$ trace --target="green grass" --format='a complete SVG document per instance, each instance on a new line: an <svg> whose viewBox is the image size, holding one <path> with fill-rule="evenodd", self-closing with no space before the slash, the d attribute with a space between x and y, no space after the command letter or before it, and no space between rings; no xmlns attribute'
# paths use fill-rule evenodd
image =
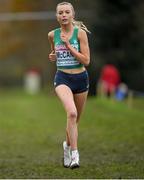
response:
<svg viewBox="0 0 144 180"><path fill-rule="evenodd" d="M29 179L60 178L72 178L90 178L88 179L97 178L144 178L144 99L135 99L132 108L129 108L125 102L116 102L105 99L93 98L88 98L87 104L79 126L79 145L81 164L81 168L73 170L62 168L62 142L65 137L65 131L66 117L62 106L57 97L48 95L49 92L33 96L28 95L20 90L6 91L1 90L0 93L0 178L18 178L20 179L25 178Z"/></svg>

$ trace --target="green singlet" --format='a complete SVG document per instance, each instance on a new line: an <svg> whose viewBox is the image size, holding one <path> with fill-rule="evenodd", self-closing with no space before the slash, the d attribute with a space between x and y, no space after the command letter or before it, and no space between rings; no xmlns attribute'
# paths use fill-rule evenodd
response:
<svg viewBox="0 0 144 180"><path fill-rule="evenodd" d="M56 65L57 63L57 69L69 69L80 68L84 66L84 65L79 62L71 53L69 49L65 46L64 42L61 40L60 35L61 31L60 28L54 30L54 43L55 49L57 60ZM73 32L72 36L69 41L71 45L72 46L78 51L80 51L80 44L78 40L78 28L76 27L75 26Z"/></svg>

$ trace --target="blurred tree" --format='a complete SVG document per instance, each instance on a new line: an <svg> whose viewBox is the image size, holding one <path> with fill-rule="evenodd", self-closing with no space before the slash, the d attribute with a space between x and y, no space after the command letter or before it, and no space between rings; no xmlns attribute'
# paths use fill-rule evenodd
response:
<svg viewBox="0 0 144 180"><path fill-rule="evenodd" d="M97 54L101 60L101 67L107 63L111 63L117 66L121 73L123 80L128 84L130 88L138 90L144 90L144 83L142 83L142 79L144 80L144 73L143 75L144 67L143 63L144 53L144 44L143 40L144 36L143 20L144 16L143 9L144 5L144 1L140 0L101 0L100 5L99 11L97 11L98 19L95 23L94 27L93 32L96 37L96 41L93 41L93 47Z"/></svg>
<svg viewBox="0 0 144 180"><path fill-rule="evenodd" d="M76 1L70 0L76 11L76 19L83 21L92 32L89 36L91 52L91 63L88 69L90 76L90 94L95 95L96 84L99 77L102 66L107 63L114 63L120 71L123 81L127 83L131 89L144 90L144 60L143 62L144 54L144 25L143 21L144 17L144 0L106 0ZM4 72L6 76L12 77L12 66L18 73L17 64L22 75L27 68L35 67L41 69L49 81L53 78L53 74L55 70L55 66L47 61L47 55L50 49L47 38L47 33L58 25L56 21L52 20L44 21L30 21L16 21L0 22L0 42L1 40L0 49L0 77ZM56 4L60 2L57 0L43 0L39 1L33 0L0 0L0 12L14 12L37 11L48 11L55 10ZM3 67L8 67L7 64L10 64L10 70ZM85 12L81 14L81 10L85 10ZM19 78L20 73L16 76ZM94 11L96 15L92 15ZM7 61L6 65L3 64Z"/></svg>

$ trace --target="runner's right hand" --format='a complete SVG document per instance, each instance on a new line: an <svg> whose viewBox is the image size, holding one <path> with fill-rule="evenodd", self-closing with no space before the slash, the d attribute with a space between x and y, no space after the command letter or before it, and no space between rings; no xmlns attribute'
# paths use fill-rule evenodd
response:
<svg viewBox="0 0 144 180"><path fill-rule="evenodd" d="M56 61L56 55L54 51L52 51L49 55L49 60L52 61Z"/></svg>

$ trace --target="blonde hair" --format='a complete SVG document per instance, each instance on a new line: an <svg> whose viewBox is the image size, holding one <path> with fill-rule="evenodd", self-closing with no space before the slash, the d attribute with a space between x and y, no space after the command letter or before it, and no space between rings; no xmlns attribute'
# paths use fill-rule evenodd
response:
<svg viewBox="0 0 144 180"><path fill-rule="evenodd" d="M77 27L84 30L85 31L89 33L91 33L87 28L82 21L73 20L72 24ZM73 12L73 16L75 16L75 13L73 5L71 3L67 2L63 1L65 2L58 3L56 9L57 12L57 7L61 5L67 5L71 6L72 12Z"/></svg>

